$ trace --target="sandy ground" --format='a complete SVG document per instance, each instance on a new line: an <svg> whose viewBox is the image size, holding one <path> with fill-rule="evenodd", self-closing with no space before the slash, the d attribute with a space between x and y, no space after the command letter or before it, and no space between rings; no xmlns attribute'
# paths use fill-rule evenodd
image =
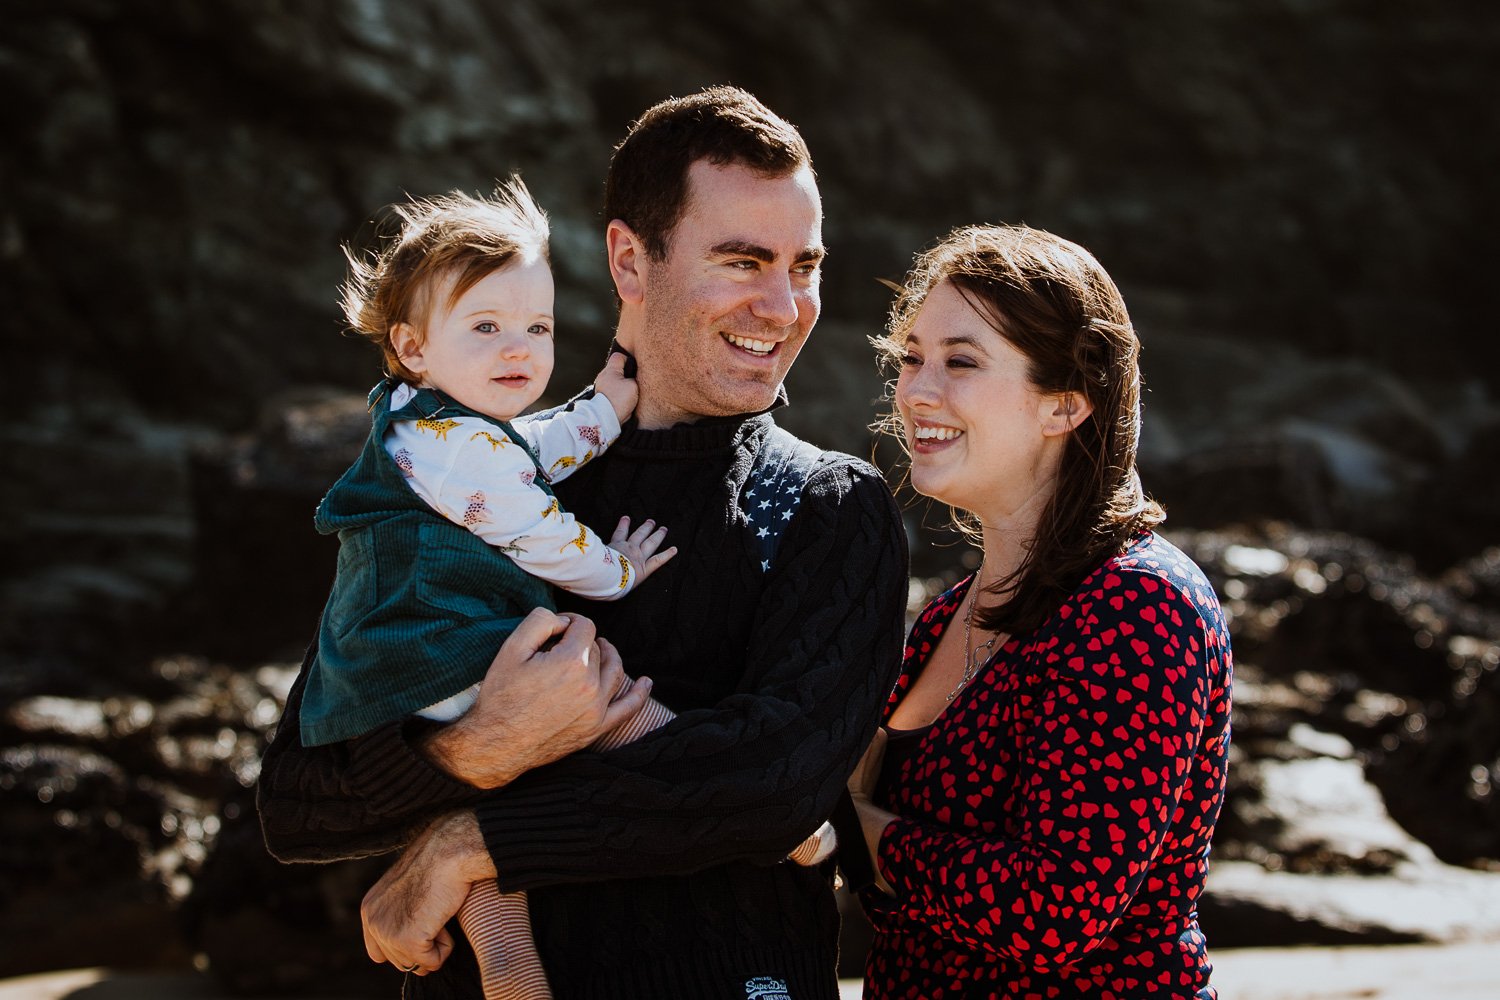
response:
<svg viewBox="0 0 1500 1000"><path fill-rule="evenodd" d="M1215 953L1215 981L1223 1000L1427 1000L1500 1000L1500 941L1464 944L1374 947L1222 950ZM0 981L0 1000L226 1000L209 978L193 973L120 973L85 968ZM856 1000L861 995L857 981L844 983L843 1000ZM269 1000L273 998L239 998L243 1000Z"/></svg>

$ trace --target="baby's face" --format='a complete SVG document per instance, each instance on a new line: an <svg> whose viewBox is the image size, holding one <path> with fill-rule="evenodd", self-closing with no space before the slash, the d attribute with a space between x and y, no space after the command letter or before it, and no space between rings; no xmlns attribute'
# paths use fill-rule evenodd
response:
<svg viewBox="0 0 1500 1000"><path fill-rule="evenodd" d="M403 350L403 363L427 385L444 392L466 407L500 420L510 420L532 405L546 388L554 363L553 318L554 284L547 262L539 257L528 261L515 261L483 278L446 308L447 289L439 287L433 296L436 306L426 326L424 343Z"/></svg>

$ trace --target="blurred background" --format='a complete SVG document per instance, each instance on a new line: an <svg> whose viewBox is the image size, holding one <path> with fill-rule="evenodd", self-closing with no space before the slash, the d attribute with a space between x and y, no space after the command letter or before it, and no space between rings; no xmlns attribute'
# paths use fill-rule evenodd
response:
<svg viewBox="0 0 1500 1000"><path fill-rule="evenodd" d="M216 0L12 0L0 44L0 275L13 416L0 424L7 471L0 484L0 976L78 966L208 970L223 989L254 993L390 990L362 957L355 908L379 863L284 869L265 857L252 809L259 754L326 596L336 544L313 534L311 511L363 442L377 355L342 332L335 302L344 242L368 246L393 200L457 188L478 193L518 170L551 215L559 315L557 371L546 401L561 401L598 370L614 316L598 211L610 149L650 103L718 82L742 84L803 130L821 180L829 250L822 319L790 378L785 426L822 444L877 459L900 482L899 453L873 442L884 379L868 345L913 254L963 222L1029 222L1091 248L1121 285L1145 346L1144 480L1169 511L1167 534L1205 566L1231 613L1237 663L1234 770L1202 921L1213 946L1484 941L1500 937L1500 526L1500 341L1491 328L1500 9L1468 0L1437 6L1370 0L1011 2L590 3L585 0ZM964 572L969 551L943 528L947 514L910 498L914 605ZM861 928L851 919L845 971L858 975Z"/></svg>

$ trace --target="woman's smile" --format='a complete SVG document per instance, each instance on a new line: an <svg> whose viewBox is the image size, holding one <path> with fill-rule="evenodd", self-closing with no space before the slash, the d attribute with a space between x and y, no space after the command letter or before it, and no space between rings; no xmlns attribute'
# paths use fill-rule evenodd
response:
<svg viewBox="0 0 1500 1000"><path fill-rule="evenodd" d="M936 454L948 448L964 434L963 430L953 427L914 419L911 427L910 444L914 453L926 455Z"/></svg>

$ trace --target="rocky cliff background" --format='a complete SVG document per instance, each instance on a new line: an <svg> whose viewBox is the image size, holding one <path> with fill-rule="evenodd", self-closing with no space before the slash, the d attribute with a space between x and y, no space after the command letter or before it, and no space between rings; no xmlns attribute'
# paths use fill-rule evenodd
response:
<svg viewBox="0 0 1500 1000"><path fill-rule="evenodd" d="M554 400L589 378L607 342L612 311L598 208L609 151L634 116L656 100L722 81L745 85L804 130L821 178L830 251L822 321L791 378L787 426L828 445L867 455L882 385L867 345L913 252L961 222L1026 221L1091 247L1121 283L1146 346L1145 481L1170 509L1169 534L1205 564L1233 613L1238 672L1237 762L1205 924L1217 944L1434 939L1500 930L1489 873L1499 862L1500 542L1494 499L1500 450L1500 349L1489 299L1500 123L1493 97L1500 13L1468 0L1437 8L1372 0L1176 1L1111 3L781 2L735 5L457 0L274 2L270 0L17 0L0 35L0 277L10 387L0 516L0 973L89 964L205 964L239 988L287 990L331 969L362 970L353 911L370 866L282 870L260 853L250 797L260 747L326 594L334 553L310 528L312 506L359 446L377 359L338 327L339 244L369 242L394 199L458 188L477 192L518 169L553 216L560 327ZM940 546L942 513L912 508L918 591L961 571L961 549Z"/></svg>

